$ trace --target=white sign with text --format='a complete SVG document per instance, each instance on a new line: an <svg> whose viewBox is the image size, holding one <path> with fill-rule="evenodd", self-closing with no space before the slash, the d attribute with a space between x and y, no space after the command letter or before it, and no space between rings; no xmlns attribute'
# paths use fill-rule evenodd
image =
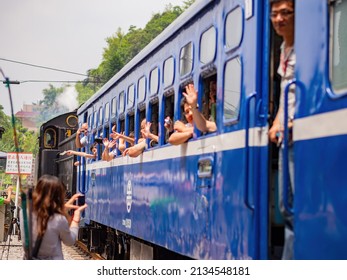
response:
<svg viewBox="0 0 347 280"><path fill-rule="evenodd" d="M23 175L30 175L32 172L32 167L33 155L30 153L18 153L20 170L20 174ZM6 170L6 174L16 174L18 175L17 153L7 153Z"/></svg>

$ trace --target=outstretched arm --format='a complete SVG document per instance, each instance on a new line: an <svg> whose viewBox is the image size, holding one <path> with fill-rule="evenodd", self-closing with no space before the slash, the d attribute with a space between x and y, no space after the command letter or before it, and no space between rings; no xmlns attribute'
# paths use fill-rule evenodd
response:
<svg viewBox="0 0 347 280"><path fill-rule="evenodd" d="M123 133L119 133L115 132L110 135L113 139L122 139L128 142L132 145L134 145L135 141L135 139L131 137L125 136L124 131Z"/></svg>
<svg viewBox="0 0 347 280"><path fill-rule="evenodd" d="M184 143L192 137L194 132L194 127L186 127L182 122L178 121L176 121L174 126L175 132L171 134L171 135L168 140L169 143L173 145L179 145Z"/></svg>
<svg viewBox="0 0 347 280"><path fill-rule="evenodd" d="M198 110L197 101L198 93L195 89L193 84L190 84L186 86L186 93L184 92L182 93L186 99L188 104L192 107L191 108L193 115L194 122L198 129L202 132L214 132L218 129L215 122L206 120L202 113Z"/></svg>
<svg viewBox="0 0 347 280"><path fill-rule="evenodd" d="M81 156L83 157L95 159L96 157L96 155L94 154L90 154L83 152L76 151L72 150L68 150L67 153L67 155L72 155Z"/></svg>
<svg viewBox="0 0 347 280"><path fill-rule="evenodd" d="M146 139L148 138L157 142L159 142L159 137L156 135L150 132L150 128L152 123L151 122L147 122L145 128L146 129L141 130L141 131L143 135Z"/></svg>
<svg viewBox="0 0 347 280"><path fill-rule="evenodd" d="M111 161L115 156L116 155L112 152L109 152L111 151L109 150L115 146L117 147L117 143L116 140L109 141L106 137L104 140L103 138L103 144L105 147L105 148L102 154L102 160L109 161Z"/></svg>
<svg viewBox="0 0 347 280"><path fill-rule="evenodd" d="M146 141L144 138L142 141L135 145L124 150L123 155L123 156L128 155L131 157L136 157L140 155L146 148Z"/></svg>

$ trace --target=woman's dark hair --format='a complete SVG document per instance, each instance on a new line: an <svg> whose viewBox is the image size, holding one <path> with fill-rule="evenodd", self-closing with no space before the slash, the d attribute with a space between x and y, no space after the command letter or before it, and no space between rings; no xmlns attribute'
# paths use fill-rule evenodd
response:
<svg viewBox="0 0 347 280"><path fill-rule="evenodd" d="M184 109L184 105L187 104L187 101L185 97L183 96L181 99L180 103L181 113L181 121L185 123L187 123L187 121L185 117L184 118L185 113L184 115L185 110Z"/></svg>
<svg viewBox="0 0 347 280"><path fill-rule="evenodd" d="M49 219L55 214L59 214L64 215L67 219L68 216L64 209L65 201L65 196L66 188L59 178L55 176L47 175L43 175L39 180L33 192L33 210L37 215L37 228L39 236L43 236L46 230Z"/></svg>

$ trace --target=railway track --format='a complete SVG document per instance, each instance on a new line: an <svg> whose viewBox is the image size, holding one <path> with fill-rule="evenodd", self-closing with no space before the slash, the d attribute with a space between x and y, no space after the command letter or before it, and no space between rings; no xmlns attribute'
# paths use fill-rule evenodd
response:
<svg viewBox="0 0 347 280"><path fill-rule="evenodd" d="M62 245L64 258L66 260L104 260L101 256L97 254L89 253L85 245L80 242L76 242L75 246L70 246ZM23 260L23 256L24 254L22 245L22 241L18 240L18 236L13 235L10 242L0 242L0 256L1 260Z"/></svg>

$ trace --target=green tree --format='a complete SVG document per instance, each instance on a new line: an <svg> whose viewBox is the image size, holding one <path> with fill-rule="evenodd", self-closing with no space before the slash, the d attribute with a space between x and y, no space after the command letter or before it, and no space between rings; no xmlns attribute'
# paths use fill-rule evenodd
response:
<svg viewBox="0 0 347 280"><path fill-rule="evenodd" d="M107 46L104 50L103 59L98 68L89 70L88 73L88 78L82 83L76 85L76 89L79 95L78 98L79 103L84 102L92 96L98 89L115 75L119 71L148 44L156 37L170 24L185 10L195 1L193 0L188 0L184 2L183 7L167 5L162 13L155 13L143 29L134 26L130 26L128 33L124 34L119 28L114 35L106 39Z"/></svg>
<svg viewBox="0 0 347 280"><path fill-rule="evenodd" d="M33 157L36 157L38 150L38 134L32 131L29 131L25 128L23 128L19 120L16 118L14 118L17 138L18 148L18 152L28 152L33 154ZM3 111L4 107L0 105L0 126L6 129L3 135L2 139L0 139L0 151L8 153L9 152L14 152L16 151L14 135L14 131L11 120L11 117L6 115ZM11 176L5 174L5 163L3 162L0 169L0 179L3 180L3 185L10 184L11 182Z"/></svg>

